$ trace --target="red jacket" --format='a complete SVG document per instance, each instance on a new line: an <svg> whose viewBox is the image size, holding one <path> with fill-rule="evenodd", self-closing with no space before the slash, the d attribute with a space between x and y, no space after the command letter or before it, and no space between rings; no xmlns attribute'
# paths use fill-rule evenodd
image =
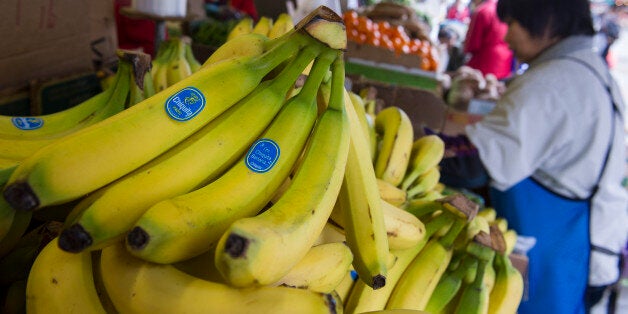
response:
<svg viewBox="0 0 628 314"><path fill-rule="evenodd" d="M466 65L479 70L485 75L489 73L495 74L499 80L510 76L513 62L513 54L504 40L508 26L500 21L497 15L496 10L497 0L486 0L479 5L473 13L466 36L464 50L467 53L471 54L471 58Z"/></svg>

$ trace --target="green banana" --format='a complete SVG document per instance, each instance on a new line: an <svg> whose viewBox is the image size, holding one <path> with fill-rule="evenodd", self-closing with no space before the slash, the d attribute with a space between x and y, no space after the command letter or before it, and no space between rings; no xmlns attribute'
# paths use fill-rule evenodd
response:
<svg viewBox="0 0 628 314"><path fill-rule="evenodd" d="M410 158L410 165L401 184L402 189L407 190L414 181L422 174L428 170L438 165L442 159L444 154L444 143L442 139L436 135L427 135L421 137L413 142Z"/></svg>
<svg viewBox="0 0 628 314"><path fill-rule="evenodd" d="M188 77L192 75L193 72L185 56L185 42L179 37L177 37L172 39L174 43L172 44L175 46L174 51L167 65L167 69L166 74L168 86L171 86Z"/></svg>
<svg viewBox="0 0 628 314"><path fill-rule="evenodd" d="M306 142L316 119L316 90L321 79L319 75L319 81L312 83L317 87L310 90L303 90L287 102L268 128L241 159L224 174L209 184L192 192L159 202L148 209L138 220L127 237L127 246L134 255L153 262L168 263L179 261L201 254L215 244L231 223L240 218L256 215L269 201L275 192L290 173Z"/></svg>
<svg viewBox="0 0 628 314"><path fill-rule="evenodd" d="M477 258L478 262L476 274L474 280L471 284L464 287L461 293L455 313L475 313L479 314L488 312L490 290L488 288L485 283L485 276L487 268L491 267L491 262L495 255L495 249L491 247L491 242L482 243L478 241L474 240L467 247L467 252ZM481 237L487 233L481 232L475 238Z"/></svg>
<svg viewBox="0 0 628 314"><path fill-rule="evenodd" d="M142 165L180 142L250 93L263 79L265 75L304 46L321 44L303 32L295 32L279 45L259 56L236 58L199 71L162 92L108 119L45 147L19 165L13 173L3 192L5 198L13 208L23 210L34 210L47 205L70 201L95 190L117 179Z"/></svg>
<svg viewBox="0 0 628 314"><path fill-rule="evenodd" d="M72 225L63 232L59 241L62 249L71 252L78 252L87 249L94 250L117 240L126 233L146 210L157 202L189 192L212 181L234 163L271 122L283 105L286 95L303 69L317 54L307 49L289 64L277 78L263 82L241 101L213 120L191 136L155 159L120 179L97 191L98 196L85 198L76 210L82 212L73 218Z"/></svg>
<svg viewBox="0 0 628 314"><path fill-rule="evenodd" d="M375 172L377 177L394 185L399 186L404 178L409 162L410 154L412 149L414 133L412 123L406 113L400 108L396 106L390 106L377 113L375 121L375 130L380 138L375 160Z"/></svg>
<svg viewBox="0 0 628 314"><path fill-rule="evenodd" d="M228 282L236 286L262 285L273 283L283 276L300 260L304 257L323 229L333 208L342 180L342 171L347 159L349 140L349 128L343 104L344 77L333 77L341 80L332 82L332 93L329 107L318 120L301 162L294 175L288 188L276 203L259 215L235 221L223 235L218 244L216 259L216 265ZM329 51L324 59L317 59L308 78L299 94L310 95L314 99L319 86L331 63L339 54L335 51ZM278 257L278 251L283 253Z"/></svg>
<svg viewBox="0 0 628 314"><path fill-rule="evenodd" d="M189 65L192 72L193 73L197 72L202 66L202 65L196 58L193 53L191 42L191 38L189 37L185 37L184 39L183 37L184 45L184 54L185 58Z"/></svg>
<svg viewBox="0 0 628 314"><path fill-rule="evenodd" d="M440 279L433 292L424 310L431 313L442 313L443 309L453 300L463 283L463 279L466 275L469 269L478 266L478 260L474 257L470 255L465 255L458 266L453 271L446 271Z"/></svg>
<svg viewBox="0 0 628 314"><path fill-rule="evenodd" d="M123 245L115 245L102 249L101 263L104 285L117 310L123 313L240 313L341 313L342 309L340 301L336 295L319 293L302 289L269 286L240 289L223 284L207 281L188 275L172 266L149 263L130 255Z"/></svg>
<svg viewBox="0 0 628 314"><path fill-rule="evenodd" d="M417 196L421 196L430 190L434 189L439 182L440 178L440 171L438 167L434 167L429 169L415 180L414 184L408 187L407 192L408 198L413 198Z"/></svg>

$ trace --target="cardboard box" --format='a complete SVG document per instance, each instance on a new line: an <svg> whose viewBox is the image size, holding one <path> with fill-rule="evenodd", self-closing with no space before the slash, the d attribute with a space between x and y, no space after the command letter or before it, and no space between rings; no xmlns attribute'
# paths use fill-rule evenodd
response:
<svg viewBox="0 0 628 314"><path fill-rule="evenodd" d="M89 33L91 56L92 62L95 68L105 67L109 68L116 64L118 60L116 54L118 46L117 34L114 7L114 0L99 0L97 1L89 1L88 5L89 9Z"/></svg>
<svg viewBox="0 0 628 314"><path fill-rule="evenodd" d="M4 44L0 50L0 90L11 87L19 87L28 85L29 80L68 75L93 70L91 59L89 23L89 0L31 0L27 1L19 0L7 0L2 2L2 7L0 11L0 35L3 39Z"/></svg>

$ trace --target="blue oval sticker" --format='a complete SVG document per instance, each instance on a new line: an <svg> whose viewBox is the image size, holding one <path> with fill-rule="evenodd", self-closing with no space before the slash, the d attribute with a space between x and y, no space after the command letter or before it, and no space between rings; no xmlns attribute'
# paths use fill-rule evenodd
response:
<svg viewBox="0 0 628 314"><path fill-rule="evenodd" d="M19 129L24 130L32 130L37 129L42 127L44 123L44 120L40 118L32 117L13 117L11 120L14 126Z"/></svg>
<svg viewBox="0 0 628 314"><path fill-rule="evenodd" d="M279 158L280 154L280 150L278 145L273 141L269 139L260 139L253 144L247 153L245 160L246 166L251 170L258 173L263 173L269 171L276 163Z"/></svg>
<svg viewBox="0 0 628 314"><path fill-rule="evenodd" d="M193 87L186 87L168 98L165 104L165 108L168 115L173 119L179 121L186 121L191 119L203 110L206 102L204 95L197 89Z"/></svg>

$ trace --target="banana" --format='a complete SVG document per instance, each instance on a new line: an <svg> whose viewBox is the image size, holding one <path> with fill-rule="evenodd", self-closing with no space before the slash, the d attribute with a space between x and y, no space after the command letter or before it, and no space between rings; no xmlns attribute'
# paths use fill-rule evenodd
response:
<svg viewBox="0 0 628 314"><path fill-rule="evenodd" d="M150 55L139 52L133 52L134 58L132 65L132 70L130 71L129 90L129 95L126 101L125 108L130 107L142 101L146 98L147 88L149 89L153 88L152 79L146 80L146 78L153 78L150 74L152 64Z"/></svg>
<svg viewBox="0 0 628 314"><path fill-rule="evenodd" d="M399 207L403 207L406 202L407 198L407 192L395 186L389 182L382 180L384 179L377 178L377 183L380 197L385 201L395 206Z"/></svg>
<svg viewBox="0 0 628 314"><path fill-rule="evenodd" d="M197 256L183 261L171 264L173 266L189 275L205 280L228 285L228 282L224 278L216 267L214 262L215 252L215 247Z"/></svg>
<svg viewBox="0 0 628 314"><path fill-rule="evenodd" d="M488 313L492 314L501 313L499 314L515 313L521 301L524 287L523 279L521 274L512 264L507 254L496 254L494 262L496 274L495 283L489 295Z"/></svg>
<svg viewBox="0 0 628 314"><path fill-rule="evenodd" d="M315 95L324 73L327 69L323 69L322 73L312 74L308 80L310 87L305 86L298 95L289 100L259 139L253 143L246 154L224 174L209 184L192 192L158 202L147 210L138 220L127 237L127 246L134 255L157 263L170 263L193 257L207 250L217 242L231 223L241 218L255 215L268 203L277 189L289 174L301 152L316 120L316 110Z"/></svg>
<svg viewBox="0 0 628 314"><path fill-rule="evenodd" d="M344 101L350 101L358 115L362 128L365 133L365 137L369 140L370 145L369 146L372 160L376 157L377 147L377 136L374 125L374 121L366 114L364 105L363 101L361 97L355 93L351 91L347 91L346 97L349 99Z"/></svg>
<svg viewBox="0 0 628 314"><path fill-rule="evenodd" d="M17 245L21 238L27 230L30 224L32 216L32 212L18 211L14 211L14 215L10 218L10 224L7 230L4 231L4 236L0 240L0 258L3 257L11 251ZM0 208L5 208L10 207L4 201L0 201ZM6 217L2 219L9 219ZM6 225L7 223L3 223Z"/></svg>
<svg viewBox="0 0 628 314"><path fill-rule="evenodd" d="M460 289L463 283L463 279L471 268L477 268L478 264L478 260L473 256L465 254L462 258L460 265L451 271L446 271L440 279L433 292L425 308L426 311L432 313L442 313L445 308L454 298Z"/></svg>
<svg viewBox="0 0 628 314"><path fill-rule="evenodd" d="M508 222L506 218L502 217L497 217L495 220L490 223L490 225L494 225L498 227L499 230L503 233L507 231L508 229Z"/></svg>
<svg viewBox="0 0 628 314"><path fill-rule="evenodd" d="M167 40L161 43L158 50L157 54L154 60L152 61L151 76L155 92L159 92L165 90L169 86L167 76L168 64L174 52L174 48L173 41Z"/></svg>
<svg viewBox="0 0 628 314"><path fill-rule="evenodd" d="M343 181L337 203L341 213L347 242L354 255L353 265L361 280L375 289L385 286L386 269L386 257L389 250L384 215L380 198L375 174L369 153L368 143L360 126L358 116L352 104L344 103L349 117L351 138L348 157Z"/></svg>
<svg viewBox="0 0 628 314"><path fill-rule="evenodd" d="M266 36L268 36L271 29L272 29L273 25L273 19L269 17L265 16L261 16L255 25L252 30L252 33L260 34Z"/></svg>
<svg viewBox="0 0 628 314"><path fill-rule="evenodd" d="M485 207L478 212L478 216L480 216L484 217L487 221L487 222L491 223L494 221L495 221L497 214L495 209L491 207Z"/></svg>
<svg viewBox="0 0 628 314"><path fill-rule="evenodd" d="M275 285L282 285L324 293L332 293L349 271L353 257L349 248L343 243L335 243L322 244L312 247L300 261L292 267L288 273L275 283Z"/></svg>
<svg viewBox="0 0 628 314"><path fill-rule="evenodd" d="M356 282L358 281L357 274L353 269L351 265L345 275L339 284L336 286L335 291L338 295L343 304L345 304Z"/></svg>
<svg viewBox="0 0 628 314"><path fill-rule="evenodd" d="M259 215L235 221L223 235L218 243L216 262L218 268L231 284L240 287L256 284L263 285L274 282L286 274L309 250L326 224L332 210L339 191L344 167L346 163L349 144L349 128L343 104L344 76L335 75L332 81L332 93L329 107L322 115L316 125L302 161L286 191L276 203ZM332 62L339 55L335 50L330 52L317 59L301 92L314 100L319 85Z"/></svg>
<svg viewBox="0 0 628 314"><path fill-rule="evenodd" d="M447 210L442 213L448 215L453 215L457 217L445 235L441 237L435 237L429 240L425 246L407 268L402 277L398 282L390 296L386 308L389 309L411 309L424 310L438 282L447 268L453 253L453 243L455 239L464 227L469 219L472 219L478 211L478 206L459 193L444 200L443 201L443 207Z"/></svg>
<svg viewBox="0 0 628 314"><path fill-rule="evenodd" d="M0 242L4 238L6 234L8 234L14 219L16 212L6 201L0 199Z"/></svg>
<svg viewBox="0 0 628 314"><path fill-rule="evenodd" d="M402 189L407 190L412 183L423 173L439 164L443 157L444 153L444 143L442 139L436 135L427 135L421 137L413 142L410 158L410 165L401 185Z"/></svg>
<svg viewBox="0 0 628 314"><path fill-rule="evenodd" d="M344 234L344 230L339 226L329 219L313 244L313 246L326 243L345 242L346 238Z"/></svg>
<svg viewBox="0 0 628 314"><path fill-rule="evenodd" d="M64 252L58 247L57 238L47 244L37 257L32 267L27 281L26 298L26 308L28 313L105 313L95 288L92 269L91 253L87 252L76 254Z"/></svg>
<svg viewBox="0 0 628 314"><path fill-rule="evenodd" d="M166 74L168 86L171 86L188 77L193 73L191 68L185 56L185 43L180 37L172 38L175 48L170 60L167 65L167 69Z"/></svg>
<svg viewBox="0 0 628 314"><path fill-rule="evenodd" d="M432 167L418 177L415 181L413 185L409 186L407 193L409 198L413 198L416 196L420 196L430 190L434 189L439 182L440 178L440 171L438 167Z"/></svg>
<svg viewBox="0 0 628 314"><path fill-rule="evenodd" d="M274 79L263 82L249 95L176 146L131 173L99 190L97 198L91 197L86 198L77 206L82 208L70 227L63 231L59 241L62 249L71 252L77 252L87 249L94 250L108 244L111 240L116 241L125 234L148 208L160 201L187 193L214 180L236 161L258 137L271 122L283 105L286 95L293 85L303 68L316 56L316 52L306 49Z"/></svg>
<svg viewBox="0 0 628 314"><path fill-rule="evenodd" d="M505 253L506 255L510 255L513 251L515 247L517 240L518 235L515 229L508 229L507 231L503 233L503 235L505 242L505 248L506 246Z"/></svg>
<svg viewBox="0 0 628 314"><path fill-rule="evenodd" d="M247 34L252 33L254 26L254 20L250 17L246 16L246 17L241 18L229 32L227 36L227 42L239 36Z"/></svg>
<svg viewBox="0 0 628 314"><path fill-rule="evenodd" d="M15 314L26 313L26 280L20 280L12 283L6 290L5 296L2 308L2 314Z"/></svg>
<svg viewBox="0 0 628 314"><path fill-rule="evenodd" d="M389 248L391 250L401 250L410 248L417 245L425 236L425 226L418 218L404 210L387 202L382 199L382 207L386 229Z"/></svg>
<svg viewBox="0 0 628 314"><path fill-rule="evenodd" d="M443 194L433 190L432 189L419 197L415 196L414 198L408 200L405 205L404 209L420 219L426 215L430 214L435 211L440 209L440 203L436 202L436 200L443 198Z"/></svg>
<svg viewBox="0 0 628 314"><path fill-rule="evenodd" d="M191 42L191 38L189 37L183 37L182 40L184 43L184 56L189 65L192 72L193 73L197 72L202 66L202 65L196 58L193 53Z"/></svg>
<svg viewBox="0 0 628 314"><path fill-rule="evenodd" d="M396 186L400 185L404 178L409 162L410 154L412 149L414 133L411 120L406 113L400 108L396 106L391 106L382 110L376 115L375 124L375 129L379 138L378 148L375 161L375 170L376 176Z"/></svg>
<svg viewBox="0 0 628 314"><path fill-rule="evenodd" d="M312 39L306 31L296 32L285 38L283 42L260 56L236 58L203 69L163 91L112 117L45 147L19 165L13 173L3 192L5 198L13 208L24 210L34 210L47 205L70 201L95 190L117 179L142 165L180 142L250 93L268 73L303 47L308 45L319 46L321 41ZM314 35L321 37L314 28Z"/></svg>
<svg viewBox="0 0 628 314"><path fill-rule="evenodd" d="M268 42L269 44L269 39L267 36L255 33L248 34L242 35L226 42L210 55L206 61L201 65L204 67L235 57L252 56L259 55L269 49Z"/></svg>
<svg viewBox="0 0 628 314"><path fill-rule="evenodd" d="M375 290L368 286L363 282L358 280L353 287L348 298L344 303L346 313L360 313L384 309L392 291L408 266L417 255L425 246L428 241L434 234L438 230L444 226L450 224L453 220L451 216L443 215L426 223L425 227L426 233L425 237L415 246L411 248L403 250L395 250L391 252L397 257L396 263L389 270L386 278L387 282L386 286L379 289Z"/></svg>
<svg viewBox="0 0 628 314"><path fill-rule="evenodd" d="M149 263L130 255L122 245L112 245L102 250L101 263L104 284L111 299L118 310L123 313L267 313L342 313L340 300L334 294L324 294L302 289L270 286L240 289L223 284L207 281L188 275L172 266Z"/></svg>
<svg viewBox="0 0 628 314"><path fill-rule="evenodd" d="M106 313L118 313L112 301L107 293L106 289L104 285L102 274L101 263L101 250L96 250L91 252L92 267L94 283L95 288L102 306L105 309Z"/></svg>
<svg viewBox="0 0 628 314"><path fill-rule="evenodd" d="M268 36L271 40L277 38L289 32L295 27L294 22L291 16L284 12L279 14L268 33Z"/></svg>

